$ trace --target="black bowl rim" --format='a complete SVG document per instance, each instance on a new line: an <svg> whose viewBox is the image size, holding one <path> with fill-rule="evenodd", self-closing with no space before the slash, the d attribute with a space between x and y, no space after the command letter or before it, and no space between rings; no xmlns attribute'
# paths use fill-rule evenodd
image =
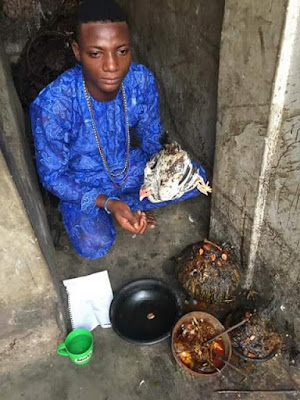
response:
<svg viewBox="0 0 300 400"><path fill-rule="evenodd" d="M264 357L258 358L253 358L243 355L241 351L239 351L240 347L234 347L232 343L232 352L237 356L246 361L252 362L255 363L262 363L268 361L274 357L280 349L280 345L275 346L275 347L269 354ZM228 327L228 325L231 321L234 314L233 310L226 318L224 324L225 327ZM230 338L232 338L233 333L229 333Z"/></svg>
<svg viewBox="0 0 300 400"><path fill-rule="evenodd" d="M275 347L267 356L259 358L253 358L243 355L237 348L232 345L232 352L237 356L246 361L252 362L255 363L260 363L265 362L273 358L277 353L279 349L279 346L275 346Z"/></svg>
<svg viewBox="0 0 300 400"><path fill-rule="evenodd" d="M170 287L167 283L163 281L158 279L148 278L144 278L142 279L138 279L130 282L126 284L117 291L111 303L109 313L111 324L113 329L120 337L128 342L135 344L144 345L150 345L159 343L165 340L171 336L173 328L178 320L180 316L180 308L178 300L174 289ZM176 316L174 320L174 324L170 327L170 331L162 335L155 339L151 340L135 340L131 339L124 335L118 330L114 324L114 315L115 311L114 310L117 299L123 293L132 287L140 285L146 285L154 284L158 285L167 289L174 298L177 311L176 312Z"/></svg>

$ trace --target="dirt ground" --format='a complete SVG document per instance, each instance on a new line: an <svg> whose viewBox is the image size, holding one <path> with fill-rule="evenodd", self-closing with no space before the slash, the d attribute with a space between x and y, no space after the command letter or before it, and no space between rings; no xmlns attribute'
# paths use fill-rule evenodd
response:
<svg viewBox="0 0 300 400"><path fill-rule="evenodd" d="M98 327L93 331L95 344L93 357L90 363L81 367L75 366L66 358L56 355L55 349L47 358L13 371L0 378L0 387L1 399L6 400L24 399L29 400L141 400L224 399L265 399L269 400L300 399L300 393L296 391L300 386L299 365L292 365L287 354L282 354L263 364L240 362L236 359L232 361L246 372L246 378L227 366L220 375L208 378L193 378L178 367L171 352L169 339L153 346L139 346L124 341L111 329L103 329ZM129 281L140 278L159 278L176 288L177 283L174 273L174 262L171 258L187 246L208 236L207 228L209 219L210 199L201 197L156 210L155 215L158 221L158 227L143 237L135 237L119 230L116 243L110 253L102 259L93 261L82 259L72 249L64 232L57 253L58 268L57 272L60 280L81 276L108 269L113 290L116 291Z"/></svg>

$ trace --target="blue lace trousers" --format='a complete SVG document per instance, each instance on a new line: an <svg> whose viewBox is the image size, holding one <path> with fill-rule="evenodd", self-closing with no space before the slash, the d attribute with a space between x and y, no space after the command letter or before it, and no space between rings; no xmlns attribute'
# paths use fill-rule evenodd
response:
<svg viewBox="0 0 300 400"><path fill-rule="evenodd" d="M90 214L84 214L81 210L79 205L63 202L60 205L60 210L62 214L63 221L71 242L74 248L78 254L86 258L95 259L102 257L106 254L113 245L116 237L116 232L112 216L107 214L105 210L101 208L97 208ZM200 195L199 190L195 189L186 193L179 199L172 201L157 203L152 203L145 199L140 203L138 198L139 194L138 190L132 194L127 202L132 211L140 210L145 211L161 207L174 202L177 202Z"/></svg>

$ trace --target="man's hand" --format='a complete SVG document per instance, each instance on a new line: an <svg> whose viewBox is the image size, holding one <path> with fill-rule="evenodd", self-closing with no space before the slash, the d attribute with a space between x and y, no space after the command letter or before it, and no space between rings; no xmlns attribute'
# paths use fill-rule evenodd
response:
<svg viewBox="0 0 300 400"><path fill-rule="evenodd" d="M147 227L147 220L145 216L140 212L132 212L127 204L119 200L110 200L107 205L108 208L119 224L122 228L126 230L135 234L143 234Z"/></svg>
<svg viewBox="0 0 300 400"><path fill-rule="evenodd" d="M157 224L156 220L151 212L147 211L146 212L140 211L136 211L132 213L135 215L139 218L140 222L141 230L137 233L141 234L145 233L148 229L152 229L155 228L156 222Z"/></svg>
<svg viewBox="0 0 300 400"><path fill-rule="evenodd" d="M155 227L156 221L152 214L149 212L136 211L132 212L127 204L119 200L112 200L108 200L107 207L115 218L121 227L126 230L132 233L137 234L144 234L147 230ZM103 195L99 195L97 199L96 203L98 207L103 207L107 197Z"/></svg>

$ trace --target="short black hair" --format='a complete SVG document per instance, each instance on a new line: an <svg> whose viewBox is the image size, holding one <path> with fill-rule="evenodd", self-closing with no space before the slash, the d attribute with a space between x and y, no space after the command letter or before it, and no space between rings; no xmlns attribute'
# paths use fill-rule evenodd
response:
<svg viewBox="0 0 300 400"><path fill-rule="evenodd" d="M80 36L80 26L82 23L97 22L126 22L129 27L129 24L127 16L120 6L113 0L82 0L79 5L77 17L77 23L75 35L75 39L78 43Z"/></svg>
<svg viewBox="0 0 300 400"><path fill-rule="evenodd" d="M124 22L128 23L127 17L125 13L117 3L113 0L84 0L79 4L78 17L78 26L82 23L95 22Z"/></svg>

